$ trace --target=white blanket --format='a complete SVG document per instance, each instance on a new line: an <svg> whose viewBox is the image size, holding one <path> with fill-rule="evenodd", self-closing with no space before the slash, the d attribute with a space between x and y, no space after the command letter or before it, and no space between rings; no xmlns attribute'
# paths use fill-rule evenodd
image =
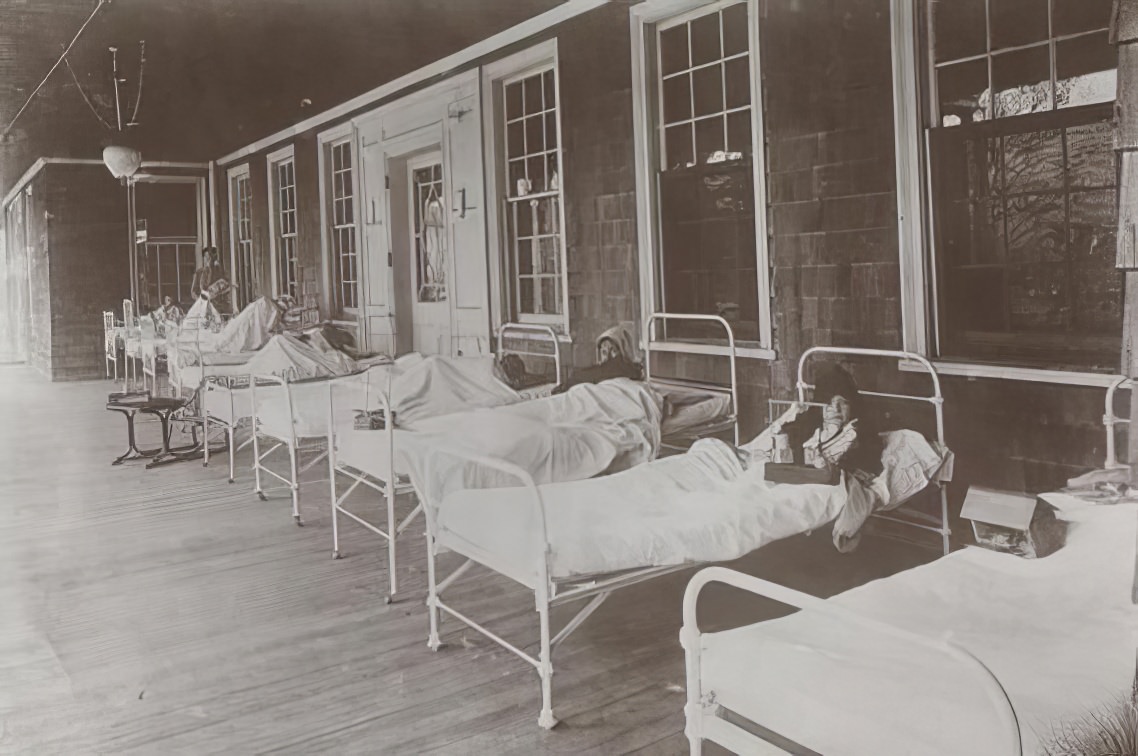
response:
<svg viewBox="0 0 1138 756"><path fill-rule="evenodd" d="M1063 515L1073 520L1065 548L1046 558L1033 561L970 547L930 564L870 583L831 599L836 605L934 639L949 634L950 639L982 661L1000 680L1015 707L1026 754L1036 754L1057 724L1086 716L1096 706L1129 695L1134 676L1138 609L1131 602L1138 507L1081 508ZM703 636L704 689L723 705L818 752L829 754L1005 754L990 702L961 665L915 645L860 630L849 623L808 610L785 618Z"/></svg>
<svg viewBox="0 0 1138 756"><path fill-rule="evenodd" d="M526 470L539 483L587 478L612 469L622 469L654 458L659 446L659 405L654 393L631 381L622 380L575 387L564 394L507 405L415 419L410 428L396 427L392 433L397 454L394 466L397 475L413 475L421 497L438 502L450 491L472 487L514 486L517 481L495 470L468 461L464 456L473 453L512 462ZM337 431L337 458L342 463L385 480L389 479L390 444L386 430L353 430L348 425ZM403 427L404 419L397 411L397 423Z"/></svg>
<svg viewBox="0 0 1138 756"><path fill-rule="evenodd" d="M292 421L297 437L314 437L327 435L330 406L329 390L333 390L332 405L335 409L337 426L351 434L356 412L380 408L380 396L387 396L400 427L413 427L424 419L464 409L491 407L518 401L519 395L494 376L492 357L454 357L413 355L403 356L393 363L374 366L361 373L335 379L331 385L324 381L296 383L291 387ZM257 389L257 414L263 433L284 439L290 433L288 399L282 387L266 387Z"/></svg>
<svg viewBox="0 0 1138 756"><path fill-rule="evenodd" d="M268 298L262 297L248 305L239 313L227 322L214 342L213 347L214 351L231 353L256 351L265 345L271 337L280 320L280 311Z"/></svg>
<svg viewBox="0 0 1138 756"><path fill-rule="evenodd" d="M763 480L762 463L745 470L732 446L715 439L701 439L687 452L601 478L541 486L553 578L616 572L636 568L731 560L773 541L819 527L835 518L845 499L844 486L770 484ZM456 491L445 499L437 512L442 541L468 544L495 555L495 568L513 575L532 575L545 542L530 491L514 489Z"/></svg>

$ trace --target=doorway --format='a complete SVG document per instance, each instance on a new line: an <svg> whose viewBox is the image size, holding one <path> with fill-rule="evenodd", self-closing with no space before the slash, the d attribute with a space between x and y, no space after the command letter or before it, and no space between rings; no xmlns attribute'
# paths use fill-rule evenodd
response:
<svg viewBox="0 0 1138 756"><path fill-rule="evenodd" d="M442 152L435 150L407 160L408 213L407 218L406 249L410 288L405 292L411 303L411 345L413 350L425 354L450 354L452 327L451 299L448 295L449 283L452 279L453 263L449 248L448 215L444 200L443 163Z"/></svg>

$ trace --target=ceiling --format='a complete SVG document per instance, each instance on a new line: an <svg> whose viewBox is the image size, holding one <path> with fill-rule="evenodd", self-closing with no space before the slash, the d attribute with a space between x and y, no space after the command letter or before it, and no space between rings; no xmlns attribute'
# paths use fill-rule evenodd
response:
<svg viewBox="0 0 1138 756"><path fill-rule="evenodd" d="M561 4L562 0L111 0L102 6L67 57L75 74L60 65L0 145L0 197L37 157L97 157L112 139L140 148L146 159L203 161L218 157ZM97 5L99 0L0 0L0 132L7 125ZM145 40L145 64L138 126L129 128L125 140L116 133L110 46L117 47L126 122L133 108L139 80L139 40ZM84 92L111 128L104 127L85 101Z"/></svg>

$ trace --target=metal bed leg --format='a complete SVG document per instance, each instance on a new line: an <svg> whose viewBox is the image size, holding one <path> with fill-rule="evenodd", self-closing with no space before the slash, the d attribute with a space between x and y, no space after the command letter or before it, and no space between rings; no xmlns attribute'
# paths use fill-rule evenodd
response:
<svg viewBox="0 0 1138 756"><path fill-rule="evenodd" d="M427 602L429 618L429 630L428 647L436 651L441 647L438 629L439 625L438 592L436 581L436 544L430 529L427 530L427 542L428 560L427 564L428 578L428 595Z"/></svg>
<svg viewBox="0 0 1138 756"><path fill-rule="evenodd" d="M235 429L232 422L227 427L229 475L228 480L230 484L234 483L235 477Z"/></svg>
<svg viewBox="0 0 1138 756"><path fill-rule="evenodd" d="M255 492L262 501L267 500L266 496L262 490L260 468L261 459L259 451L259 439L254 420L253 437L252 435L254 459L253 465L255 480Z"/></svg>
<svg viewBox="0 0 1138 756"><path fill-rule="evenodd" d="M329 470L332 511L332 524L333 544L332 559L341 559L338 538L338 523L339 503L337 499L336 472L335 464L330 454Z"/></svg>
<svg viewBox="0 0 1138 756"><path fill-rule="evenodd" d="M299 451L294 443L289 443L289 455L291 475L291 488L293 511L293 518L296 525L300 527L304 525L300 515L299 504L299 488L298 457Z"/></svg>
<svg viewBox="0 0 1138 756"><path fill-rule="evenodd" d="M388 481L385 496L387 507L388 545L389 593L384 602L388 604L394 602L397 592L397 569L396 546L397 537L395 513L395 499L394 470L391 475L392 480Z"/></svg>
<svg viewBox="0 0 1138 756"><path fill-rule="evenodd" d="M542 708L539 716L538 723L543 729L552 729L557 723L552 710L551 696L553 667L551 659L551 647L549 613L549 601L544 595L538 598L538 610L540 623L541 643L538 672L541 678L542 698Z"/></svg>
<svg viewBox="0 0 1138 756"><path fill-rule="evenodd" d="M949 513L947 489L943 484L939 486L940 490L941 508L941 532L943 553L946 557L950 552L950 538L951 530L949 524Z"/></svg>

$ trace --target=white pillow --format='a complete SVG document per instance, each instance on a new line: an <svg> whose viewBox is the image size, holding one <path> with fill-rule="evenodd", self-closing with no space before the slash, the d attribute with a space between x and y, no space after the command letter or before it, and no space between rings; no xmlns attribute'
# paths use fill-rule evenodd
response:
<svg viewBox="0 0 1138 756"><path fill-rule="evenodd" d="M951 479L953 454L948 449L930 444L921 433L911 430L899 430L881 434L884 444L882 455L883 470L877 481L883 482L888 494L883 509L894 509L924 489L931 482Z"/></svg>

